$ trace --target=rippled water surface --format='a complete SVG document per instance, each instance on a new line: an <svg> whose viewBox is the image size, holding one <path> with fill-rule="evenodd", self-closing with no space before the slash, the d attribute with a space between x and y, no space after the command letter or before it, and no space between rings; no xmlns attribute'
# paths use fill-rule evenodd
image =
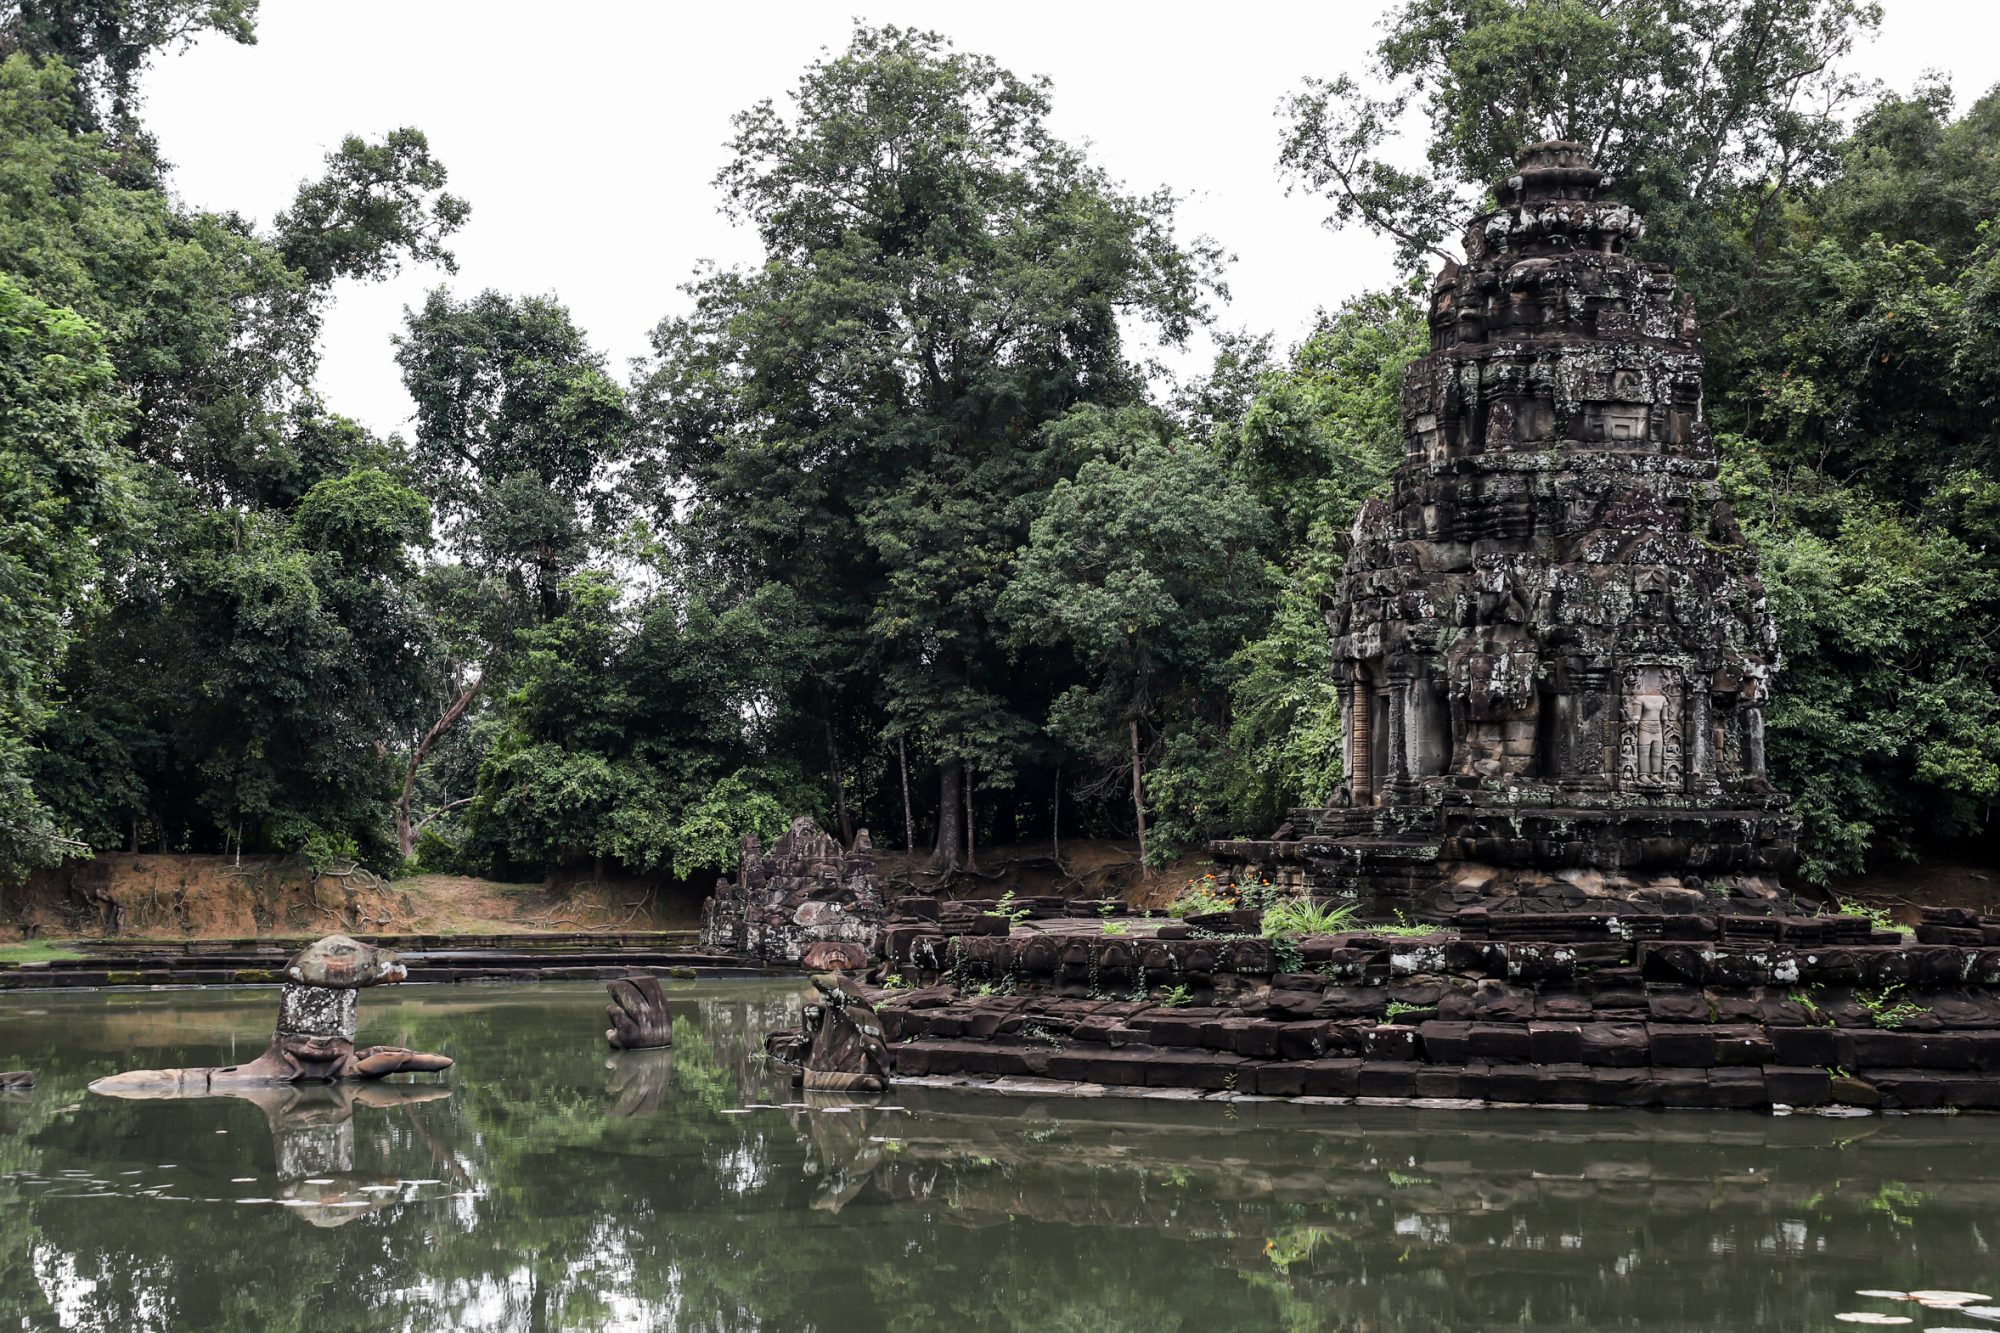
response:
<svg viewBox="0 0 2000 1333"><path fill-rule="evenodd" d="M1696 1113L1416 1113L1383 1108L1020 1099L916 1089L867 1100L816 1093L803 1103L758 1055L762 1032L793 1020L797 986L767 982L670 982L679 1033L673 1051L607 1057L598 987L399 987L363 996L361 1039L448 1052L460 1062L444 1082L180 1101L114 1101L84 1092L88 1080L125 1068L228 1063L261 1050L276 1007L272 990L0 997L0 1066L38 1069L38 1091L0 1104L0 1328L240 1330L680 1328L695 1329L1838 1329L1837 1312L1905 1314L1915 1329L2000 1327L2000 1320L1854 1295L1857 1289L1949 1288L2000 1296L2000 1121L1970 1117L1839 1121Z"/></svg>

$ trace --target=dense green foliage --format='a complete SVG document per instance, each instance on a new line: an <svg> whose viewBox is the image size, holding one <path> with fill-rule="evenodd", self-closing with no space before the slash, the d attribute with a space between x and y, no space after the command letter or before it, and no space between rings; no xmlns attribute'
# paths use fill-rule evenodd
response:
<svg viewBox="0 0 2000 1333"><path fill-rule="evenodd" d="M741 111L716 187L764 251L753 267L699 271L627 384L554 297L436 291L408 315L395 354L416 409L411 439L376 439L309 392L329 285L452 260L446 243L469 217L420 131L347 139L268 226L176 202L141 121L138 83L150 57L204 31L254 41L253 2L0 5L0 797L0 879L90 848L253 849L533 876L562 861L687 876L730 867L745 832L774 833L799 810L963 868L988 844L1141 834L1155 864L1219 835L1256 834L1337 784L1339 725L1324 612L1357 510L1401 458L1400 377L1427 337L1413 288L1395 280L1328 313L1296 348L1225 335L1212 374L1166 391L1129 345L1136 325L1175 345L1207 323L1224 255L1177 233L1174 194L1132 192L1049 128L1052 90L926 32L870 27L805 70L790 97ZM1374 90L1343 74L1292 97L1280 165L1350 222L1395 236L1411 273L1430 267L1522 140L1559 135L1589 142L1702 304L1727 493L1757 542L1787 661L1769 724L1772 762L1805 813L1812 875L1987 832L2000 775L1993 627L2000 619L2000 96L1958 114L1941 85L1872 100L1844 62L1877 15L1860 0L1401 0L1373 54ZM1421 124L1421 170L1392 140Z"/></svg>
<svg viewBox="0 0 2000 1333"><path fill-rule="evenodd" d="M937 857L948 868L965 859L972 786L1011 801L1029 772L1049 769L1047 682L1074 667L1056 658L1018 672L1003 649L1012 560L1057 483L1075 474L1091 445L1053 427L1082 405L1127 406L1144 399L1144 378L1124 356L1119 318L1143 318L1176 341L1201 317L1214 254L1174 244L1170 195L1129 196L1046 128L1048 91L926 33L862 29L848 51L809 68L787 114L766 101L737 116L733 160L717 179L733 215L755 227L767 253L760 269L720 273L695 283L696 313L659 327L657 364L641 391L658 470L690 487L669 522L691 563L737 598L779 585L794 592L805 648L798 682L774 702L801 749L821 743L843 834L851 828L847 772L892 739L934 772Z"/></svg>
<svg viewBox="0 0 2000 1333"><path fill-rule="evenodd" d="M0 673L0 817L0 878L57 861L71 846L56 833L52 816L31 783L29 736L48 722L55 668L70 640L72 618L98 572L94 545L111 536L122 506L119 466L111 447L122 407L113 391L113 376L97 331L68 310L51 307L21 289L14 279L0 273L0 461Z"/></svg>

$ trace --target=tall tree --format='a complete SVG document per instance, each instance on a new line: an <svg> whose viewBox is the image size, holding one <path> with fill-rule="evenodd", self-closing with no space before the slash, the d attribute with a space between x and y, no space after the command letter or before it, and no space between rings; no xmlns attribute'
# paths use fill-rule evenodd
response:
<svg viewBox="0 0 2000 1333"><path fill-rule="evenodd" d="M151 23L248 25L249 4L18 6L14 18L75 20L100 56L25 37L0 65L0 267L39 301L68 308L95 325L126 411L118 417L117 456L136 502L124 542L98 548L104 566L75 616L59 673L65 702L38 734L33 781L44 800L95 847L136 843L143 827L163 845L202 848L247 842L275 849L362 844L375 835L386 777L379 746L408 726L411 648L423 638L402 591L417 575L409 550L426 539L429 508L402 483L395 449L326 410L310 392L320 315L333 277L390 272L407 249L434 259L465 211L442 193L443 172L414 131L398 131L385 154L349 144L270 235L236 215L189 211L166 193L126 89L117 125L84 104L144 64L107 52ZM338 260L308 260L308 239Z"/></svg>
<svg viewBox="0 0 2000 1333"><path fill-rule="evenodd" d="M732 216L755 226L766 253L761 267L698 278L693 314L664 322L654 336L658 358L641 394L658 470L675 484L677 530L691 561L749 591L770 583L794 590L816 646L788 703L805 716L835 723L878 709L885 736L916 741L938 767L936 864L955 869L965 857L966 768L1001 786L1036 731L1002 679L998 604L1010 553L1024 538L1047 487L1070 467L1041 429L1082 402L1136 402L1142 382L1125 358L1119 320L1141 318L1176 342L1202 317L1219 255L1211 246L1176 243L1170 194L1128 195L1048 129L1049 89L923 31L859 27L846 50L810 65L785 110L765 100L736 117L731 160L717 178Z"/></svg>
<svg viewBox="0 0 2000 1333"><path fill-rule="evenodd" d="M562 611L565 583L609 537L627 510L610 477L623 458L630 427L624 395L562 305L544 297L510 298L490 290L463 302L440 288L408 317L396 354L416 409L415 469L440 507L442 548L458 560L428 577L436 636L436 709L428 726L410 741L393 813L398 844L405 858L415 849L412 803L425 762L460 723L496 672L503 673L519 632L553 621Z"/></svg>
<svg viewBox="0 0 2000 1333"><path fill-rule="evenodd" d="M1234 650L1268 616L1269 515L1221 458L1205 446L1174 436L1166 419L1145 410L1082 408L1058 427L1090 455L1073 477L1056 482L1021 551L1001 603L1018 643L1056 640L1068 643L1086 665L1091 684L1074 686L1053 702L1051 724L1080 750L1103 761L1119 755L1128 774L1142 861L1147 859L1145 757L1155 739L1225 699L1226 665ZM1154 847L1161 859L1181 849L1170 843Z"/></svg>
<svg viewBox="0 0 2000 1333"><path fill-rule="evenodd" d="M1240 410L1223 418L1210 435L1245 484L1270 510L1281 538L1271 574L1279 592L1270 619L1244 638L1232 664L1227 745L1215 747L1223 795L1211 803L1219 831L1240 833L1270 828L1291 805L1326 803L1340 780L1340 718L1325 608L1341 572L1351 528L1362 501L1381 489L1404 453L1401 392L1403 369L1427 347L1427 322L1406 291L1365 294L1326 316L1283 364L1264 372Z"/></svg>
<svg viewBox="0 0 2000 1333"><path fill-rule="evenodd" d="M37 735L49 716L57 669L102 572L97 545L131 519L130 500L112 444L125 411L97 330L72 313L36 299L0 273L0 513L5 515L4 537L0 539L0 810L0 886L77 848L32 786L32 761Z"/></svg>
<svg viewBox="0 0 2000 1333"><path fill-rule="evenodd" d="M791 599L779 590L716 614L700 596L668 588L638 605L626 604L619 578L593 567L567 580L560 614L524 632L513 674L517 682L495 740L481 761L478 792L467 819L472 859L535 870L584 858L603 866L609 858L632 870L670 869L679 876L734 867L744 833L772 836L787 824L799 784L781 758L773 762L758 699L789 670Z"/></svg>
<svg viewBox="0 0 2000 1333"><path fill-rule="evenodd" d="M70 108L78 128L114 129L128 135L138 130L138 81L156 54L194 42L202 33L215 32L241 44L254 44L257 0L13 0L0 6L0 58L17 51L40 59L58 59L78 73L80 94Z"/></svg>
<svg viewBox="0 0 2000 1333"><path fill-rule="evenodd" d="M1403 0L1389 13L1368 83L1351 73L1311 81L1287 102L1282 164L1304 187L1331 197L1331 225L1360 223L1394 238L1406 266L1427 268L1485 202L1488 184L1507 175L1522 144L1550 138L1582 142L1615 178L1610 193L1642 209L1652 233L1651 252L1682 267L1712 317L1737 304L1740 287L1769 251L1771 226L1788 190L1825 178L1837 165L1845 111L1867 87L1841 64L1857 38L1879 25L1880 6L1864 0ZM1427 126L1418 168L1395 146L1411 111ZM1745 246L1718 246L1718 238L1741 228L1751 238Z"/></svg>
<svg viewBox="0 0 2000 1333"><path fill-rule="evenodd" d="M1806 828L1805 874L1816 880L1861 870L1879 857L1958 848L1991 831L1999 786L2000 690L1991 628L2000 618L2000 346L2000 235L1990 219L2000 204L2000 171L1991 148L2000 90L1989 92L1956 118L1949 88L1929 79L1911 96L1884 95L1860 120L1831 182L1789 199L1751 318L1735 322L1708 339L1711 392L1733 505L1765 553L1763 570L1786 659L1768 720L1771 764L1778 779L1796 793Z"/></svg>

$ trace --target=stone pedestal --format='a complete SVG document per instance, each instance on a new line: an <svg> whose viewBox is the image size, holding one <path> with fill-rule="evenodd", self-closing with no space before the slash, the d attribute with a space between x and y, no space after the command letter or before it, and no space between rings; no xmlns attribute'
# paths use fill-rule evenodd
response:
<svg viewBox="0 0 2000 1333"><path fill-rule="evenodd" d="M280 1035L296 1035L353 1041L356 1033L359 990L288 983L282 989L276 1032Z"/></svg>

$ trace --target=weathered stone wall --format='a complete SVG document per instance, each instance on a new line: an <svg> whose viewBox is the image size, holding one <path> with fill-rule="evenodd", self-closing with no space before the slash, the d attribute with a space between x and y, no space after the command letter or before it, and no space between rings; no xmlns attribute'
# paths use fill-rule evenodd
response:
<svg viewBox="0 0 2000 1333"><path fill-rule="evenodd" d="M1626 253L1643 228L1630 208L1595 198L1604 180L1577 145L1554 143L1524 149L1519 173L1495 186L1498 207L1467 227L1464 264L1447 265L1432 288L1431 354L1408 369L1403 396L1407 452L1388 497L1363 507L1330 621L1345 722L1342 797L1328 810L1298 810L1272 839L1217 844L1220 855L1308 891L1418 910L1434 919L1470 902L1520 897L1532 911L1632 901L1640 911L1697 907L1705 894L1776 907L1781 873L1793 862L1794 822L1764 774L1763 711L1777 663L1777 640L1751 550L1717 490L1715 450L1704 420L1698 330L1669 270Z"/></svg>
<svg viewBox="0 0 2000 1333"><path fill-rule="evenodd" d="M1913 943L1848 917L1497 914L1475 909L1456 918L1456 933L1393 939L1356 932L1284 945L1263 938L1134 938L1093 935L949 936L916 924L891 926L885 942L891 964L922 988L885 993L877 1007L900 1076L1038 1077L1110 1085L1317 1097L1721 1108L1818 1107L2000 1110L2000 919L1933 910Z"/></svg>
<svg viewBox="0 0 2000 1333"><path fill-rule="evenodd" d="M844 850L809 817L799 817L766 853L754 835L745 836L741 866L735 879L722 881L702 910L701 946L715 952L750 956L772 963L798 963L812 944L824 941L855 943L874 953L885 912L869 835L862 829L851 850Z"/></svg>

